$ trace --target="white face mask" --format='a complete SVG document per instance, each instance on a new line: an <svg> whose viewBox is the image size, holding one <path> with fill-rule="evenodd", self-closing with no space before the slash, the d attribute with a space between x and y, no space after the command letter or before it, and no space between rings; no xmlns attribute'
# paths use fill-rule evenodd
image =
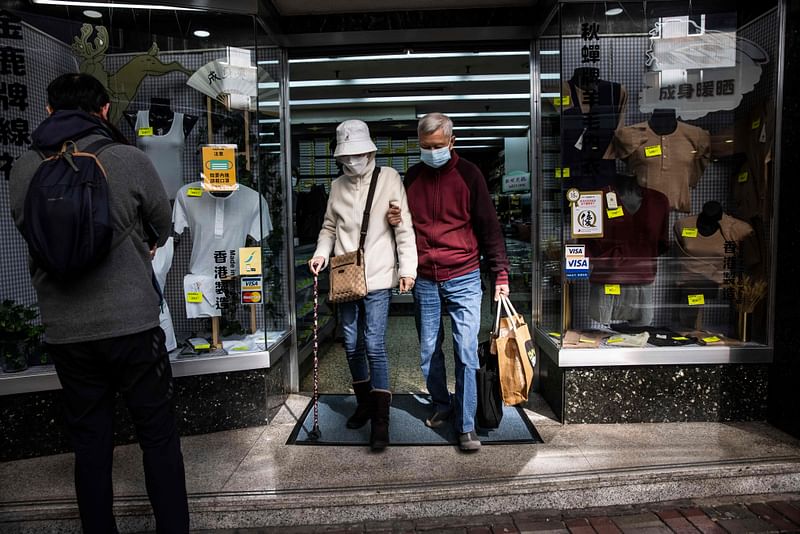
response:
<svg viewBox="0 0 800 534"><path fill-rule="evenodd" d="M364 173L369 163L369 159L368 155L349 155L347 156L341 156L337 159L343 166L344 173L350 176L360 176Z"/></svg>

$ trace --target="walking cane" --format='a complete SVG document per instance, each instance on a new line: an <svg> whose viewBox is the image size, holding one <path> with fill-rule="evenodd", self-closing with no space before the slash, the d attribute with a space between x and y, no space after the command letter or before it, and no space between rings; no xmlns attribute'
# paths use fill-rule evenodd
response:
<svg viewBox="0 0 800 534"><path fill-rule="evenodd" d="M318 388L318 275L314 274L313 296L314 300L313 313L313 427L308 436L310 441L316 441L322 436L319 427L318 404L319 393Z"/></svg>

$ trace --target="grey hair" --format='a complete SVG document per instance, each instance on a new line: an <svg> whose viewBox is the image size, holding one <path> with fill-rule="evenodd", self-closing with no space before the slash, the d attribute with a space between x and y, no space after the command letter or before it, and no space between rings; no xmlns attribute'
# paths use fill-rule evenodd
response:
<svg viewBox="0 0 800 534"><path fill-rule="evenodd" d="M452 137L453 133L453 124L451 119L445 114L434 112L425 115L419 120L417 130L419 137L423 134L431 134L442 128L443 134L448 138Z"/></svg>

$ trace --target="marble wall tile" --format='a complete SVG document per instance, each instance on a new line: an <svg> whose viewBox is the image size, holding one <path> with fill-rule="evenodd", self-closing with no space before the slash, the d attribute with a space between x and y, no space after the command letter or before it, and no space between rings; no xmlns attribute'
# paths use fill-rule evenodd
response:
<svg viewBox="0 0 800 534"><path fill-rule="evenodd" d="M567 423L619 423L765 420L767 412L768 365L716 365L573 368L565 370L565 404L563 420Z"/></svg>
<svg viewBox="0 0 800 534"><path fill-rule="evenodd" d="M283 379L288 358L282 358L274 368L176 378L176 412L180 434L184 436L265 425L277 411L285 398ZM71 450L60 409L61 391L47 391L24 394L3 396L0 405L0 419L3 423L3 430L0 434L0 462L67 452ZM115 442L120 445L135 442L135 429L121 399L117 399L115 426Z"/></svg>

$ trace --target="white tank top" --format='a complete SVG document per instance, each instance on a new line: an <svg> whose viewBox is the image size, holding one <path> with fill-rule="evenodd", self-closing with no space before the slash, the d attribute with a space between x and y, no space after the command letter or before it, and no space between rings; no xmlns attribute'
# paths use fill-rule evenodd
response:
<svg viewBox="0 0 800 534"><path fill-rule="evenodd" d="M175 198L177 191L184 185L183 166L183 155L185 136L183 125L185 116L181 113L175 113L170 130L164 135L141 135L143 128L149 128L149 110L142 110L137 112L137 117L135 126L137 146L149 156L160 177L168 196L171 200Z"/></svg>

